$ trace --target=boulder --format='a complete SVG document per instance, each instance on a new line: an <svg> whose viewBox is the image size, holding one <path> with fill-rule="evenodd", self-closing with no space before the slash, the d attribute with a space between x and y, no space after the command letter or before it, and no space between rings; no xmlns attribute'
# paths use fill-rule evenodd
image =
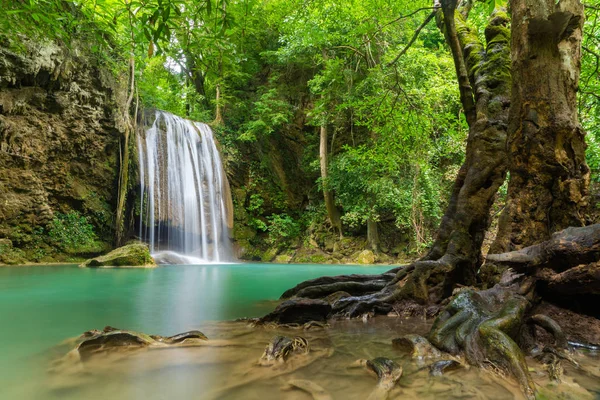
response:
<svg viewBox="0 0 600 400"><path fill-rule="evenodd" d="M357 263L360 264L366 265L370 265L375 263L375 257L374 253L370 250L364 250L358 255L357 259Z"/></svg>
<svg viewBox="0 0 600 400"><path fill-rule="evenodd" d="M102 268L126 267L143 268L149 268L157 266L154 260L151 256L147 245L140 243L134 243L116 249L105 255L87 260L79 267Z"/></svg>

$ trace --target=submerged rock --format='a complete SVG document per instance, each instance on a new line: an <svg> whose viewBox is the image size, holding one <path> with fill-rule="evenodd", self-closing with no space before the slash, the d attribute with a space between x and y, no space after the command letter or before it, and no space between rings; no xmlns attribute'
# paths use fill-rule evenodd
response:
<svg viewBox="0 0 600 400"><path fill-rule="evenodd" d="M378 378L378 385L385 389L390 390L402 376L402 367L392 360L384 357L380 357L366 361L366 367L375 373Z"/></svg>
<svg viewBox="0 0 600 400"><path fill-rule="evenodd" d="M450 371L462 368L462 365L458 361L454 360L443 360L433 363L430 367L430 375L435 376L441 376Z"/></svg>
<svg viewBox="0 0 600 400"><path fill-rule="evenodd" d="M134 243L118 248L103 256L98 257L85 261L80 267L102 268L125 267L134 267L149 268L157 266L154 260L151 256L147 245L140 243Z"/></svg>
<svg viewBox="0 0 600 400"><path fill-rule="evenodd" d="M435 358L441 357L441 352L430 343L426 338L415 334L410 334L392 340L393 347L405 353L410 354L412 358L422 359Z"/></svg>
<svg viewBox="0 0 600 400"><path fill-rule="evenodd" d="M289 338L284 336L275 336L266 347L258 363L263 366L269 366L277 362L281 363L286 361L287 357L292 353L308 353L309 349L308 341L304 338L299 336L293 338Z"/></svg>

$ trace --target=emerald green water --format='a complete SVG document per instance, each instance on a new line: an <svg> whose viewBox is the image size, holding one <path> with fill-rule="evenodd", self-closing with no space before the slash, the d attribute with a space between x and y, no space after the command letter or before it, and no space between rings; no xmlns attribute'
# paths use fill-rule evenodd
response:
<svg viewBox="0 0 600 400"><path fill-rule="evenodd" d="M202 328L206 321L218 321L263 315L274 308L275 302L283 291L304 280L326 275L380 273L388 270L390 266L378 267L258 264L237 264L233 265L171 266L152 269L81 269L75 266L0 267L0 399L24 399L24 387L41 378L46 366L42 365L49 350L66 339L91 329L100 329L107 325L161 335L170 335L192 329Z"/></svg>
<svg viewBox="0 0 600 400"><path fill-rule="evenodd" d="M324 329L307 330L268 326L255 327L243 322L229 322L235 318L261 316L273 309L283 291L304 280L326 275L380 273L390 267L254 264L169 266L155 269L80 269L75 266L0 267L0 400L160 400L183 399L214 400L309 400L314 398L305 391L290 388L290 382L307 382L322 387L331 397L313 397L351 400L384 399L386 394L377 392L376 379L363 368L353 368L357 360L388 356L404 369L401 381L386 395L390 398L429 400L448 399L510 400L524 398L514 382L497 376L494 372L475 368L463 368L439 377L430 377L427 362L413 359L390 346L392 339L407 334L427 334L432 321L421 318L379 317L366 321L360 319L333 321ZM91 329L102 329L105 325L167 336L193 329L201 329L210 339L199 346L97 355L82 363L69 352L74 346L63 342ZM600 364L598 354L577 350L572 353L580 368L564 362L565 376L561 384L548 381L545 367L532 358L527 359L532 377L540 392L540 399L597 400L600 393ZM308 355L292 356L286 363L267 368L256 363L273 335L302 336L311 344Z"/></svg>

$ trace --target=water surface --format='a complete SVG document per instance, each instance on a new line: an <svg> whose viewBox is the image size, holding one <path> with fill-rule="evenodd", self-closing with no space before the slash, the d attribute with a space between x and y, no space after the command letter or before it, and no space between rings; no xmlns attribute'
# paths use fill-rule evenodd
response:
<svg viewBox="0 0 600 400"><path fill-rule="evenodd" d="M332 322L327 328L306 330L277 327L252 327L244 322L232 322L236 318L261 316L273 309L280 294L300 281L320 276L354 273L382 273L390 267L236 264L238 265L172 266L148 270L114 270L82 269L70 266L0 268L0 399L37 400L142 400L199 399L311 400L307 392L288 388L293 380L304 380L320 386L334 399L363 400L375 394L376 378L362 367L352 367L356 360L384 356L392 359L402 366L404 373L399 383L389 394L389 398L429 400L450 399L510 400L523 398L516 386L492 373L475 368L464 368L440 377L429 376L428 361L413 360L391 347L391 339L409 333L426 334L432 322L417 318L380 317L367 321L358 320ZM63 343L89 329L100 329L106 325L166 336L192 329L201 329L210 339L204 346L189 348L147 349L125 354L97 355L82 365L67 356L73 345ZM576 352L572 355L584 368L578 369L565 363L565 381L559 385L548 382L543 366L529 359L533 379L544 391L546 399L596 400L600 391L600 366L597 354ZM277 334L291 337L300 335L308 339L312 350L306 355L294 355L286 363L269 367L258 366L257 362L270 339Z"/></svg>
<svg viewBox="0 0 600 400"><path fill-rule="evenodd" d="M46 365L41 365L43 356L54 346L68 338L94 328L101 329L106 325L167 336L192 329L202 328L206 321L219 321L261 316L272 310L282 292L304 280L326 275L379 273L389 270L389 266L364 267L358 266L251 264L192 265L168 266L153 269L82 269L72 265L62 266L29 266L0 268L0 386L0 399L19 399L25 397L4 397L3 393L14 393L37 378Z"/></svg>

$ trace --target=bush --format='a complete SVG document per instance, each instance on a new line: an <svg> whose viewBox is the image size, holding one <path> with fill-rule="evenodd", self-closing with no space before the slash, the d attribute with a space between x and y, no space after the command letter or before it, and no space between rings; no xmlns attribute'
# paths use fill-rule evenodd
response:
<svg viewBox="0 0 600 400"><path fill-rule="evenodd" d="M273 245L289 245L291 241L299 236L301 231L300 224L287 214L283 213L284 214L274 214L268 217L267 216L268 223L267 227L268 235L268 242Z"/></svg>
<svg viewBox="0 0 600 400"><path fill-rule="evenodd" d="M96 235L92 226L86 217L81 215L76 211L72 211L65 214L60 213L56 213L54 218L48 228L48 236L55 245L66 251L80 251L83 249L94 247L96 244Z"/></svg>

